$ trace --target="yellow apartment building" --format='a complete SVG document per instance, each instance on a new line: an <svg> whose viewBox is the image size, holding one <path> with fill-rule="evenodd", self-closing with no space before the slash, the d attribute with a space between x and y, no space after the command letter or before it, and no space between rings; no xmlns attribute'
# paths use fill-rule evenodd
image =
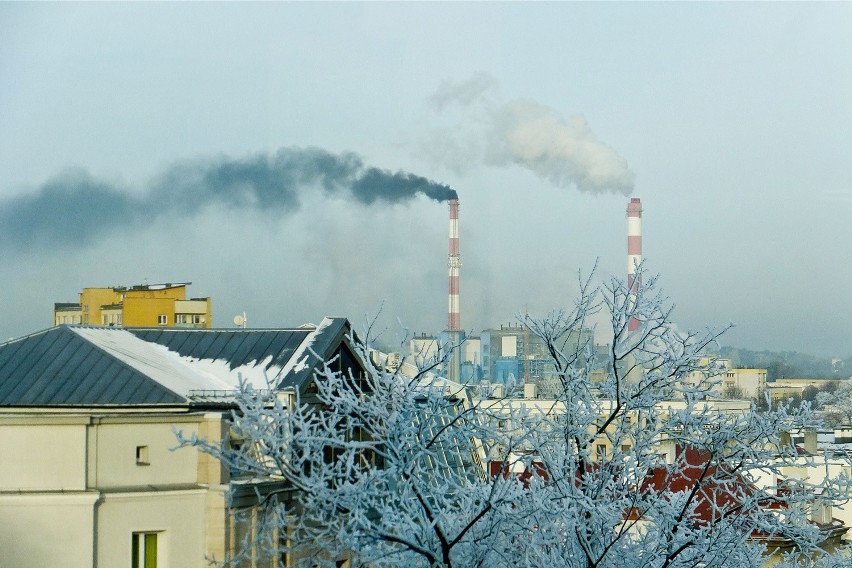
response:
<svg viewBox="0 0 852 568"><path fill-rule="evenodd" d="M96 325L124 327L167 327L212 328L211 298L187 298L186 289L192 282L183 283L147 284L124 287L84 288L80 295L79 303L54 303L54 325L69 324Z"/></svg>

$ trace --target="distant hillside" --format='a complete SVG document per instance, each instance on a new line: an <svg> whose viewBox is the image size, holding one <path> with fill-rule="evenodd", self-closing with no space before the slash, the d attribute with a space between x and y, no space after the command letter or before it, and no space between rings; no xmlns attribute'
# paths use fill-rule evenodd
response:
<svg viewBox="0 0 852 568"><path fill-rule="evenodd" d="M749 368L767 368L767 381L774 381L780 378L850 378L852 374L852 357L844 359L833 359L789 351L780 352L768 351L753 351L734 347L724 346L720 349L719 357L731 360L733 366Z"/></svg>

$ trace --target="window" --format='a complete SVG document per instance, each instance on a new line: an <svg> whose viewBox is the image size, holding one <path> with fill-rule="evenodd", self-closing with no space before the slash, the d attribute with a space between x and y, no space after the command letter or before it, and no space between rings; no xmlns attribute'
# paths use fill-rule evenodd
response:
<svg viewBox="0 0 852 568"><path fill-rule="evenodd" d="M140 532L132 534L131 568L157 568L158 538L158 533L154 532Z"/></svg>
<svg viewBox="0 0 852 568"><path fill-rule="evenodd" d="M102 314L102 324L106 326L120 326L122 323L122 313L113 313L111 314Z"/></svg>
<svg viewBox="0 0 852 568"><path fill-rule="evenodd" d="M607 448L604 444L600 444L596 446L596 451L598 458L605 458L607 454Z"/></svg>
<svg viewBox="0 0 852 568"><path fill-rule="evenodd" d="M149 458L148 446L136 446L136 465L150 465Z"/></svg>
<svg viewBox="0 0 852 568"><path fill-rule="evenodd" d="M163 314L159 314L161 315L158 315L158 325L167 325L167 315Z"/></svg>

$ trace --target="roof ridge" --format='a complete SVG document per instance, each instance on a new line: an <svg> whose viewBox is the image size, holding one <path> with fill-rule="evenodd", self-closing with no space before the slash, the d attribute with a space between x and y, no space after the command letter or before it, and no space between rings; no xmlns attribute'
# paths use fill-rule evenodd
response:
<svg viewBox="0 0 852 568"><path fill-rule="evenodd" d="M48 333L55 330L59 328L68 328L73 324L60 324L51 327L42 329L16 338L11 338L4 342L0 342L0 347L22 341L32 337Z"/></svg>

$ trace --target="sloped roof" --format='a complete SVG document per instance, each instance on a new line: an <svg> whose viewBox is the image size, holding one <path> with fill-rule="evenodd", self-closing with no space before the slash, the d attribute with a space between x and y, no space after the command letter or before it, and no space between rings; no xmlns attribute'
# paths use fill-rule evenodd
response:
<svg viewBox="0 0 852 568"><path fill-rule="evenodd" d="M164 328L148 329L128 329L112 327L59 326L0 345L0 406L186 404L199 393L233 391L242 379L256 388L300 387L309 379L320 361L332 356L349 332L349 324L344 318L326 318L319 326L268 330L234 329L221 330Z"/></svg>

